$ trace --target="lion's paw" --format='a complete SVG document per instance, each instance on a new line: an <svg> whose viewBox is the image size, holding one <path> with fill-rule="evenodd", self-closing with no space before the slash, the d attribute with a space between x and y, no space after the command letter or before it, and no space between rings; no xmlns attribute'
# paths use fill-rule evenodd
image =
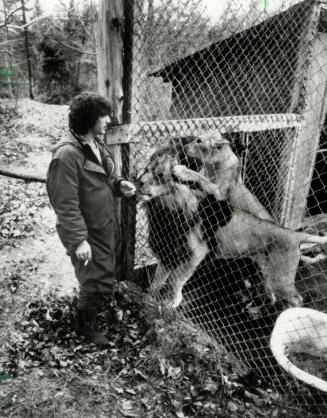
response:
<svg viewBox="0 0 327 418"><path fill-rule="evenodd" d="M172 169L172 173L179 179L183 181L188 181L192 180L192 172L186 166L182 165L175 165Z"/></svg>
<svg viewBox="0 0 327 418"><path fill-rule="evenodd" d="M165 305L167 309L174 309L178 308L181 303L183 298L181 292L176 293L178 294L173 295L172 299L168 301L165 302Z"/></svg>

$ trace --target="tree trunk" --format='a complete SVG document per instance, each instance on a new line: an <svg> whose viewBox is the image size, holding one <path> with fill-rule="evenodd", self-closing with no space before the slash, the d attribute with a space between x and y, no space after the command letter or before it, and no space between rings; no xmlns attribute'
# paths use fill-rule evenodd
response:
<svg viewBox="0 0 327 418"><path fill-rule="evenodd" d="M14 97L12 85L11 81L11 77L8 72L7 75L7 80L10 98L13 99ZM9 41L9 32L7 26L5 28L5 35L6 47L9 51L10 53L11 47L11 43L7 41ZM10 69L8 68L11 68L11 63L10 54L9 56L6 52L5 55L5 65L6 71ZM5 6L3 10L4 12L4 18L6 22L7 17L7 13L6 8Z"/></svg>
<svg viewBox="0 0 327 418"><path fill-rule="evenodd" d="M34 99L33 82L33 78L31 62L31 58L29 49L29 45L28 32L27 28L24 28L25 47L27 63L28 72L29 86L29 95L31 99ZM25 1L21 0L22 10L23 24L25 25L26 24L25 5Z"/></svg>

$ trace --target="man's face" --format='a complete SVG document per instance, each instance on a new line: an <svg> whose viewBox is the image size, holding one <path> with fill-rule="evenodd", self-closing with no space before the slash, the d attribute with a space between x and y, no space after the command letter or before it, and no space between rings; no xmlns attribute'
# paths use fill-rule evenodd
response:
<svg viewBox="0 0 327 418"><path fill-rule="evenodd" d="M106 129L108 122L109 124L111 120L108 114L105 116L100 116L97 120L94 126L91 131L94 136L100 136L105 134L106 133Z"/></svg>

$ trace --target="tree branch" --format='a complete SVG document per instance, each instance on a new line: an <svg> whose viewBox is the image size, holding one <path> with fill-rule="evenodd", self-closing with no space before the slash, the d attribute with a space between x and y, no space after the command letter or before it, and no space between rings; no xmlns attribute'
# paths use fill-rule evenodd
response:
<svg viewBox="0 0 327 418"><path fill-rule="evenodd" d="M20 6L18 7L9 13L5 18L5 20L3 24L0 25L6 26L8 23L11 17L17 12L22 9L22 6Z"/></svg>
<svg viewBox="0 0 327 418"><path fill-rule="evenodd" d="M76 52L80 52L78 53L84 54L96 56L96 54L95 52L85 51L79 49L66 44L63 42L55 38L53 38L54 40L55 41L66 48L67 48Z"/></svg>
<svg viewBox="0 0 327 418"><path fill-rule="evenodd" d="M46 179L41 177L19 173L14 172L3 169L0 168L0 175L4 175L5 176L23 180L27 182L36 182L45 183Z"/></svg>
<svg viewBox="0 0 327 418"><path fill-rule="evenodd" d="M17 42L17 38L13 39L7 39L6 41L0 42L0 46L2 46L13 42Z"/></svg>
<svg viewBox="0 0 327 418"><path fill-rule="evenodd" d="M19 26L15 25L9 25L4 22L5 23L0 23L0 29L3 27L7 27L8 29L22 31L31 25L42 19L46 18L50 15L49 14L47 15L39 16L23 25Z"/></svg>
<svg viewBox="0 0 327 418"><path fill-rule="evenodd" d="M82 19L79 16L79 21L81 24L86 34L88 35L89 39L93 40L94 38L91 34L87 29Z"/></svg>
<svg viewBox="0 0 327 418"><path fill-rule="evenodd" d="M24 8L26 8L25 7L29 0L27 0L22 7L22 5L21 5L17 7L6 15L6 11L3 11L4 15L5 15L5 19L3 23L0 23L0 28L7 26L8 27L9 20L10 20L13 15Z"/></svg>
<svg viewBox="0 0 327 418"><path fill-rule="evenodd" d="M14 54L8 50L0 50L0 54L7 54L12 56Z"/></svg>

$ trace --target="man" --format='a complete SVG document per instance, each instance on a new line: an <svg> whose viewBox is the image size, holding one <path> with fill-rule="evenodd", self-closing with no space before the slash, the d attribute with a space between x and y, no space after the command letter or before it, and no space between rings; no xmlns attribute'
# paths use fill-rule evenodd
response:
<svg viewBox="0 0 327 418"><path fill-rule="evenodd" d="M57 216L56 228L61 241L71 259L79 285L80 292L77 308L77 318L79 332L85 335L88 341L102 347L109 343L104 334L96 329L96 318L103 300L108 300L112 292L115 281L115 242L113 200L114 196L122 196L129 197L135 194L136 190L134 184L114 174L114 163L105 144L99 137L105 134L107 125L110 121L111 106L105 98L93 93L84 93L75 97L70 105L69 121L70 135L66 138L61 139L57 145L47 173L47 191L52 206Z"/></svg>

